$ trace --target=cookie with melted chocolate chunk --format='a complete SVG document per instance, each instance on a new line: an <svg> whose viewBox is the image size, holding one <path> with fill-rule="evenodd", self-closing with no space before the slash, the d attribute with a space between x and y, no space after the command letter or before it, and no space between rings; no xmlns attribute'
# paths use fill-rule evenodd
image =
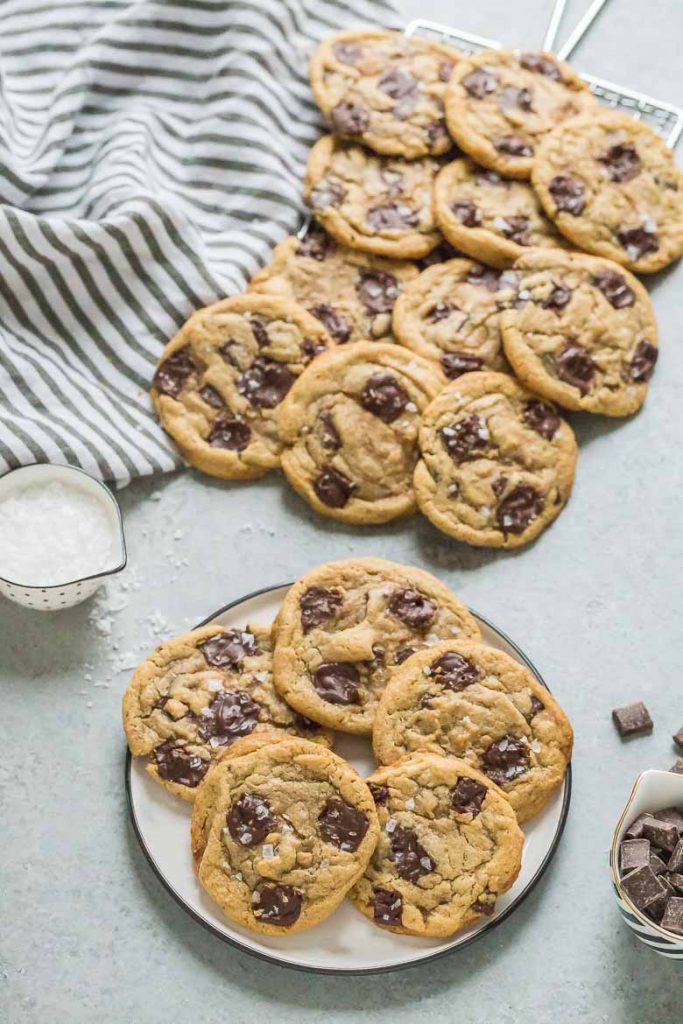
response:
<svg viewBox="0 0 683 1024"><path fill-rule="evenodd" d="M191 828L191 845L197 875L202 886L227 916L253 931L278 936L302 931L319 923L332 913L367 866L379 832L375 801L367 785L349 764L328 750L304 739L264 733L247 737L226 750L207 775L194 803Z"/></svg>
<svg viewBox="0 0 683 1024"><path fill-rule="evenodd" d="M153 779L173 794L192 802L209 768L221 752L246 736L259 735L266 731L283 737L300 736L326 746L332 745L331 734L314 723L303 718L287 705L273 685L271 631L258 625L235 630L211 624L164 642L137 667L123 698L123 723L129 747L134 756L147 758L146 769Z"/></svg>
<svg viewBox="0 0 683 1024"><path fill-rule="evenodd" d="M425 411L419 437L421 456L415 470L415 490L420 511L438 528L457 539L476 546L513 548L535 539L562 511L571 492L578 450L573 432L551 404L521 386L512 376L486 371L468 373L449 384Z"/></svg>
<svg viewBox="0 0 683 1024"><path fill-rule="evenodd" d="M195 312L163 352L152 383L151 395L162 424L188 462L205 473L225 479L253 479L279 465L281 445L276 426L277 409L304 367L318 354L333 344L320 320L287 297L249 294L230 298Z"/></svg>
<svg viewBox="0 0 683 1024"><path fill-rule="evenodd" d="M380 698L373 729L373 744L376 758L382 764L392 764L419 750L462 758L504 791L521 822L537 813L561 783L572 751L572 729L567 717L551 695L524 666L506 654L469 640L442 641L409 657L392 675ZM460 812L476 814L481 793L469 784L463 784L454 795L453 804Z"/></svg>
<svg viewBox="0 0 683 1024"><path fill-rule="evenodd" d="M525 256L514 264L520 280L518 301L501 315L501 327L506 354L519 380L538 394L567 408L614 416L630 415L638 410L645 400L658 355L656 319L649 295L640 282L624 268L608 260L577 253L539 251Z"/></svg>
<svg viewBox="0 0 683 1024"><path fill-rule="evenodd" d="M446 94L446 118L449 131L462 150L483 165L511 178L529 179L535 153L541 141L548 133L569 119L597 107L596 101L581 78L568 65L549 53L522 53L510 50L484 50L458 63L450 80Z"/></svg>
<svg viewBox="0 0 683 1024"><path fill-rule="evenodd" d="M659 270L683 254L683 174L675 165L672 153L660 136L646 124L624 113L599 107L591 115L575 119L551 132L539 145L533 162L532 183L548 215L567 239L581 249L617 262L637 273L651 273Z"/></svg>
<svg viewBox="0 0 683 1024"><path fill-rule="evenodd" d="M520 870L523 836L511 805L496 785L465 761L421 750L392 766L377 769L367 782L387 794L377 805L380 830L377 844L366 871L349 894L355 906L378 926L400 934L446 937L478 920L482 914L495 914L495 901L511 887Z"/></svg>
<svg viewBox="0 0 683 1024"><path fill-rule="evenodd" d="M274 626L274 681L285 701L308 718L348 733L370 734L379 697L394 667L404 659L406 650L413 651L442 639L460 636L477 639L480 633L473 617L447 588L428 573L380 559L353 559L321 565L301 578L287 593Z"/></svg>
<svg viewBox="0 0 683 1024"><path fill-rule="evenodd" d="M417 456L417 436L421 413L446 380L434 366L403 347L381 343L362 342L339 347L316 360L299 379L279 409L278 432L283 442L282 467L289 484L318 512L354 524L383 523L413 511L415 507L412 476Z"/></svg>

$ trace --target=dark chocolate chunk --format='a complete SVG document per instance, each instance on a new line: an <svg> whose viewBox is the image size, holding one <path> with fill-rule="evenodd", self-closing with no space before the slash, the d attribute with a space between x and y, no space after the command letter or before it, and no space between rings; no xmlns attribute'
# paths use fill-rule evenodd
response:
<svg viewBox="0 0 683 1024"><path fill-rule="evenodd" d="M378 231L387 230L403 230L416 227L419 222L418 212L403 202L392 201L385 204L372 207L368 210L367 217L368 222L373 229Z"/></svg>
<svg viewBox="0 0 683 1024"><path fill-rule="evenodd" d="M473 662L456 652L450 651L445 653L433 662L430 667L431 675L437 683L454 692L459 692L476 682L480 675L479 669Z"/></svg>
<svg viewBox="0 0 683 1024"><path fill-rule="evenodd" d="M498 102L501 110L506 111L516 110L532 111L532 105L533 95L531 90L525 87L519 88L512 86L507 86L502 89L500 93Z"/></svg>
<svg viewBox="0 0 683 1024"><path fill-rule="evenodd" d="M593 277L592 282L604 295L613 307L618 309L633 306L635 302L635 293L627 284L623 275L610 269L600 269Z"/></svg>
<svg viewBox="0 0 683 1024"><path fill-rule="evenodd" d="M517 737L508 735L490 745L482 755L482 770L492 781L502 786L512 781L529 770L530 764L528 743L524 737Z"/></svg>
<svg viewBox="0 0 683 1024"><path fill-rule="evenodd" d="M154 756L159 776L163 779L190 788L195 788L201 782L209 767L210 762L176 744L173 739L169 738L154 749Z"/></svg>
<svg viewBox="0 0 683 1024"><path fill-rule="evenodd" d="M304 238L299 241L297 248L297 255L301 257L305 257L314 259L319 262L323 261L334 244L330 238L320 229L312 226L307 233Z"/></svg>
<svg viewBox="0 0 683 1024"><path fill-rule="evenodd" d="M337 797L330 797L325 804L318 818L320 832L324 839L336 846L341 850L352 852L358 849L369 827L368 819L363 812Z"/></svg>
<svg viewBox="0 0 683 1024"><path fill-rule="evenodd" d="M631 901L638 909L644 910L654 901L667 892L664 887L648 865L632 871L621 879L621 885Z"/></svg>
<svg viewBox="0 0 683 1024"><path fill-rule="evenodd" d="M669 876L669 880L672 885L676 891L683 893L683 873L670 873Z"/></svg>
<svg viewBox="0 0 683 1024"><path fill-rule="evenodd" d="M409 395L393 374L385 372L381 372L372 375L366 383L360 396L360 401L364 408L386 423L392 423L401 415L409 401Z"/></svg>
<svg viewBox="0 0 683 1024"><path fill-rule="evenodd" d="M244 793L239 799L232 804L227 814L227 827L233 839L242 846L250 848L262 843L270 832L274 830L277 825L277 818L273 815L269 802L258 794Z"/></svg>
<svg viewBox="0 0 683 1024"><path fill-rule="evenodd" d="M361 47L354 43L341 41L333 44L332 49L335 58L344 64L353 66L357 63L361 56L362 52Z"/></svg>
<svg viewBox="0 0 683 1024"><path fill-rule="evenodd" d="M494 915L495 909L495 901L486 901L479 899L472 903L471 908L472 911L490 916Z"/></svg>
<svg viewBox="0 0 683 1024"><path fill-rule="evenodd" d="M323 209L329 207L336 207L340 206L346 196L346 190L339 181L325 179L311 191L310 204L315 209Z"/></svg>
<svg viewBox="0 0 683 1024"><path fill-rule="evenodd" d="M538 697L532 695L530 702L530 709L527 720L530 721L545 708L545 706L542 701L537 698Z"/></svg>
<svg viewBox="0 0 683 1024"><path fill-rule="evenodd" d="M481 223L481 216L477 207L473 200L469 199L453 201L450 205L451 210L462 224L467 227L475 227Z"/></svg>
<svg viewBox="0 0 683 1024"><path fill-rule="evenodd" d="M389 796L389 791L387 786L379 785L368 781L368 785L376 805L381 805L386 804Z"/></svg>
<svg viewBox="0 0 683 1024"><path fill-rule="evenodd" d="M485 288L490 292L494 293L501 289L501 283L502 271L480 264L475 264L466 273L465 279L469 284L481 286Z"/></svg>
<svg viewBox="0 0 683 1024"><path fill-rule="evenodd" d="M679 774L683 774L683 758L677 758L673 765L670 767L669 771L673 773Z"/></svg>
<svg viewBox="0 0 683 1024"><path fill-rule="evenodd" d="M400 925L402 916L402 898L400 893L394 890L389 890L379 887L373 890L373 912L374 920L380 924L389 925Z"/></svg>
<svg viewBox="0 0 683 1024"><path fill-rule="evenodd" d="M673 806L656 812L656 815L651 815L654 817L669 824L674 824L676 827L680 835L683 835L683 814L679 808Z"/></svg>
<svg viewBox="0 0 683 1024"><path fill-rule="evenodd" d="M557 81L561 81L561 73L559 67L554 61L540 53L528 52L520 54L520 64L526 69L543 75Z"/></svg>
<svg viewBox="0 0 683 1024"><path fill-rule="evenodd" d="M525 424L547 440L552 440L561 422L559 416L552 407L537 399L531 399L525 403L522 418Z"/></svg>
<svg viewBox="0 0 683 1024"><path fill-rule="evenodd" d="M324 303L320 303L308 308L308 311L320 321L323 325L332 339L336 342L340 344L346 343L351 335L351 327L345 316L333 308L330 304Z"/></svg>
<svg viewBox="0 0 683 1024"><path fill-rule="evenodd" d="M441 242L425 256L415 261L417 266L421 270L427 269L428 267L463 255L453 246L445 240Z"/></svg>
<svg viewBox="0 0 683 1024"><path fill-rule="evenodd" d="M214 636L199 644L198 648L202 653L207 663L213 667L220 668L228 667L233 668L240 667L245 657L257 655L261 653L254 635L249 632L234 629L225 631Z"/></svg>
<svg viewBox="0 0 683 1024"><path fill-rule="evenodd" d="M400 877L414 883L422 876L434 871L436 864L419 842L416 832L412 829L396 826L391 834L390 844L392 860Z"/></svg>
<svg viewBox="0 0 683 1024"><path fill-rule="evenodd" d="M620 848L620 868L622 875L632 870L650 865L650 842L646 839L630 839L622 842Z"/></svg>
<svg viewBox="0 0 683 1024"><path fill-rule="evenodd" d="M479 814L487 792L486 786L476 780L463 775L451 790L451 806L456 813L463 814L471 814L474 818Z"/></svg>
<svg viewBox="0 0 683 1024"><path fill-rule="evenodd" d="M174 352L160 364L155 373L153 380L153 386L160 393L175 398L179 395L188 379L196 370L195 364L189 353L189 348L185 347Z"/></svg>
<svg viewBox="0 0 683 1024"><path fill-rule="evenodd" d="M429 309L427 316L428 320L433 323L441 321L448 318L452 312L458 310L458 307L453 303L449 301L439 301Z"/></svg>
<svg viewBox="0 0 683 1024"><path fill-rule="evenodd" d="M641 838L643 835L643 826L646 821L652 819L653 815L648 812L640 814L629 826L623 835L627 838Z"/></svg>
<svg viewBox="0 0 683 1024"><path fill-rule="evenodd" d="M669 892L667 887L662 884L662 893L651 902L644 911L652 920L658 923L661 921L669 898Z"/></svg>
<svg viewBox="0 0 683 1024"><path fill-rule="evenodd" d="M260 348L268 346L270 342L270 339L268 334L266 321L259 317L255 316L250 316L249 322L252 332L257 343Z"/></svg>
<svg viewBox="0 0 683 1024"><path fill-rule="evenodd" d="M403 663L408 658L413 654L414 654L416 649L411 647L404 647L397 651L394 657L394 661L395 665L399 665Z"/></svg>
<svg viewBox="0 0 683 1024"><path fill-rule="evenodd" d="M301 893L290 885L276 884L266 884L255 890L252 896L252 910L256 918L261 922L285 927L294 924L298 919L301 912L303 899Z"/></svg>
<svg viewBox="0 0 683 1024"><path fill-rule="evenodd" d="M554 357L555 368L559 379L578 389L582 396L589 392L596 368L596 364L587 349L577 343L568 343Z"/></svg>
<svg viewBox="0 0 683 1024"><path fill-rule="evenodd" d="M477 99L482 99L488 94L494 92L498 84L498 76L493 72L484 70L483 68L476 68L463 78L461 84L470 96Z"/></svg>
<svg viewBox="0 0 683 1024"><path fill-rule="evenodd" d="M447 378L451 380L456 379L466 373L480 370L483 365L483 360L481 357L466 353L456 352L444 353L441 359L441 366Z"/></svg>
<svg viewBox="0 0 683 1024"><path fill-rule="evenodd" d="M214 408L221 409L225 407L224 399L218 390L210 384L206 384L200 389L199 394L203 401Z"/></svg>
<svg viewBox="0 0 683 1024"><path fill-rule="evenodd" d="M218 416L214 422L207 438L208 443L213 447L236 451L242 451L248 447L251 436L251 429L245 422L225 416Z"/></svg>
<svg viewBox="0 0 683 1024"><path fill-rule="evenodd" d="M363 107L346 102L342 102L332 108L329 115L332 128L337 135L356 135L361 134L368 128L370 119L368 110Z"/></svg>
<svg viewBox="0 0 683 1024"><path fill-rule="evenodd" d="M543 511L544 501L540 494L530 485L520 484L507 494L496 509L496 520L501 530L505 533L522 534L529 526Z"/></svg>
<svg viewBox="0 0 683 1024"><path fill-rule="evenodd" d="M322 436L321 441L324 448L331 450L338 450L341 446L341 438L332 418L331 413L324 411L319 414L318 419L321 429Z"/></svg>
<svg viewBox="0 0 683 1024"><path fill-rule="evenodd" d="M395 275L384 271L361 271L359 281L356 286L356 290L358 297L366 309L373 314L380 314L392 311L394 304L400 293L401 287Z"/></svg>
<svg viewBox="0 0 683 1024"><path fill-rule="evenodd" d="M653 723L645 704L641 702L637 702L620 708L612 710L612 717L615 725L621 737L626 737L651 733L653 728Z"/></svg>
<svg viewBox="0 0 683 1024"><path fill-rule="evenodd" d="M649 861L649 865L655 875L663 874L667 869L667 863L657 854L650 850ZM645 840L632 840L629 842L642 842Z"/></svg>
<svg viewBox="0 0 683 1024"><path fill-rule="evenodd" d="M271 359L259 357L253 363L237 380L236 385L238 392L245 396L252 406L270 409L274 408L281 402L292 386L296 378L285 364Z"/></svg>
<svg viewBox="0 0 683 1024"><path fill-rule="evenodd" d="M439 80L445 82L449 81L454 67L453 62L445 60L440 63L439 70Z"/></svg>
<svg viewBox="0 0 683 1024"><path fill-rule="evenodd" d="M437 612L437 605L416 588L395 589L388 601L388 609L390 613L399 619L406 625L413 629L423 629L433 620Z"/></svg>
<svg viewBox="0 0 683 1024"><path fill-rule="evenodd" d="M342 473L331 466L323 466L320 473L313 483L313 488L320 501L332 508L344 508L353 493L358 486Z"/></svg>
<svg viewBox="0 0 683 1024"><path fill-rule="evenodd" d="M683 750L683 725L672 737L673 741L679 748Z"/></svg>
<svg viewBox="0 0 683 1024"><path fill-rule="evenodd" d="M321 664L313 675L313 685L319 696L328 703L346 705L360 702L360 675L355 665L349 662L330 662Z"/></svg>
<svg viewBox="0 0 683 1024"><path fill-rule="evenodd" d="M653 372L658 356L658 352L657 348L642 338L638 343L628 368L628 376L630 380L639 383L648 382Z"/></svg>
<svg viewBox="0 0 683 1024"><path fill-rule="evenodd" d="M498 152L515 157L530 157L534 154L534 149L531 143L527 140L515 135L504 135L493 140L494 147Z"/></svg>
<svg viewBox="0 0 683 1024"><path fill-rule="evenodd" d="M617 231L616 236L619 242L626 251L630 260L638 260L644 256L659 251L659 241L655 232L648 230L644 227L637 227L628 229L624 228Z"/></svg>
<svg viewBox="0 0 683 1024"><path fill-rule="evenodd" d="M454 462L460 462L482 450L488 447L490 439L489 431L482 419L475 413L441 429L440 433L443 446Z"/></svg>
<svg viewBox="0 0 683 1024"><path fill-rule="evenodd" d="M342 596L340 592L326 588L316 586L308 588L300 598L301 622L303 632L307 633L312 629L318 626L324 621L333 617L342 605Z"/></svg>
<svg viewBox="0 0 683 1024"><path fill-rule="evenodd" d="M632 142L616 144L610 147L603 156L598 158L606 167L611 180L619 183L629 181L639 175L642 169L640 160L635 146Z"/></svg>
<svg viewBox="0 0 683 1024"><path fill-rule="evenodd" d="M227 691L223 690L218 692L209 707L203 710L199 719L199 733L202 739L209 742L212 747L228 745L235 740L252 732L258 722L261 706L244 690Z"/></svg>
<svg viewBox="0 0 683 1024"><path fill-rule="evenodd" d="M655 816L644 823L643 828L643 838L648 840L654 846L671 854L674 850L678 842L678 831L675 824L662 821Z"/></svg>
<svg viewBox="0 0 683 1024"><path fill-rule="evenodd" d="M542 303L543 308L552 310L559 314L570 302L573 294L572 290L562 285L554 285L550 294Z"/></svg>
<svg viewBox="0 0 683 1024"><path fill-rule="evenodd" d="M530 244L530 221L527 216L510 216L501 218L502 222L501 231L504 236L521 246L526 246Z"/></svg>
<svg viewBox="0 0 683 1024"><path fill-rule="evenodd" d="M673 933L683 935L683 898L677 897L671 897L668 901L660 923L661 927Z"/></svg>
<svg viewBox="0 0 683 1024"><path fill-rule="evenodd" d="M683 838L679 839L667 863L667 870L670 872L679 873L683 872Z"/></svg>
<svg viewBox="0 0 683 1024"><path fill-rule="evenodd" d="M377 88L393 99L399 99L404 97L409 94L416 92L418 85L417 79L409 72L400 66L390 68L382 74L377 83Z"/></svg>
<svg viewBox="0 0 683 1024"><path fill-rule="evenodd" d="M579 180L563 175L558 175L552 179L549 185L549 191L554 200L557 211L566 212L574 216L579 216L585 209L585 186Z"/></svg>
<svg viewBox="0 0 683 1024"><path fill-rule="evenodd" d="M502 474L492 483L491 488L494 495L499 499L504 492L508 482L508 478Z"/></svg>

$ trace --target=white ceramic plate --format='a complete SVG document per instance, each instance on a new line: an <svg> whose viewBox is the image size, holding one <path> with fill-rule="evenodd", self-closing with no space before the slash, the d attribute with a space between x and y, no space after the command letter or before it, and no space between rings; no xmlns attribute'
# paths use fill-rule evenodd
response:
<svg viewBox="0 0 683 1024"><path fill-rule="evenodd" d="M525 842L521 872L513 888L497 902L495 914L445 940L394 935L377 928L346 900L331 917L312 929L290 936L277 937L254 934L225 918L198 883L193 871L189 839L191 805L172 797L146 774L143 759L132 759L129 754L126 764L126 785L133 826L148 861L171 895L198 921L223 940L265 960L297 969L336 974L359 974L395 970L439 957L468 943L493 928L510 915L543 874L559 843L569 808L572 772L569 768L564 783L540 814L524 826ZM289 584L254 593L218 611L205 621L231 627L270 623L275 617ZM362 776L370 773L374 766L370 742L362 737L338 734L334 750L352 763ZM474 611L486 644L504 651L528 667L542 685L546 685L538 672L512 641Z"/></svg>

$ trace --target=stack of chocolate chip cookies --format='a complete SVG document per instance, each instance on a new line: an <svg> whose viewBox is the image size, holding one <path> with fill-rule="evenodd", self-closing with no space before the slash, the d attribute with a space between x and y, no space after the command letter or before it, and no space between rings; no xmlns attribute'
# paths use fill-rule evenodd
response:
<svg viewBox="0 0 683 1024"><path fill-rule="evenodd" d="M290 587L272 627L250 626L238 631L211 624L162 644L137 669L123 699L124 727L132 755L145 758L147 773L173 796L193 802L190 842L198 881L229 918L251 930L277 936L304 930L327 918L346 896L378 926L400 934L443 937L496 912L495 901L511 888L520 870L524 837L520 825L538 813L562 782L571 755L573 730L560 706L520 663L483 643L476 619L442 583L422 570L372 558L327 563L314 569ZM371 737L378 768L365 780L330 748L336 731Z"/></svg>
<svg viewBox="0 0 683 1024"><path fill-rule="evenodd" d="M683 254L683 178L662 140L640 120L600 107L581 77L550 53L487 50L470 57L437 42L389 31L360 30L341 32L319 44L309 66L313 95L331 130L310 151L303 191L314 220L303 238L288 237L276 247L272 262L253 277L247 293L196 312L163 352L151 393L163 425L191 465L223 479L253 479L276 467L317 513L360 525L384 523L419 508L441 531L472 545L514 548L535 538L566 506L577 454L571 429L556 409L628 416L642 407L657 358L657 327L649 295L633 274L657 271Z"/></svg>

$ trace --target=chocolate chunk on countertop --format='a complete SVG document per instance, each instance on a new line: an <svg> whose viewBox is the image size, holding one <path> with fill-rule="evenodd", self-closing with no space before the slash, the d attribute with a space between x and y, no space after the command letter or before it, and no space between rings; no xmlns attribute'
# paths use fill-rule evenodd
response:
<svg viewBox="0 0 683 1024"><path fill-rule="evenodd" d="M644 703L638 702L612 710L612 717L615 725L621 737L624 738L639 735L649 734L653 728L653 722Z"/></svg>
<svg viewBox="0 0 683 1024"><path fill-rule="evenodd" d="M678 774L683 774L683 758L678 758L674 763L669 770L670 772Z"/></svg>
<svg viewBox="0 0 683 1024"><path fill-rule="evenodd" d="M677 732L673 734L673 740L676 745L683 751L683 726L677 731Z"/></svg>

